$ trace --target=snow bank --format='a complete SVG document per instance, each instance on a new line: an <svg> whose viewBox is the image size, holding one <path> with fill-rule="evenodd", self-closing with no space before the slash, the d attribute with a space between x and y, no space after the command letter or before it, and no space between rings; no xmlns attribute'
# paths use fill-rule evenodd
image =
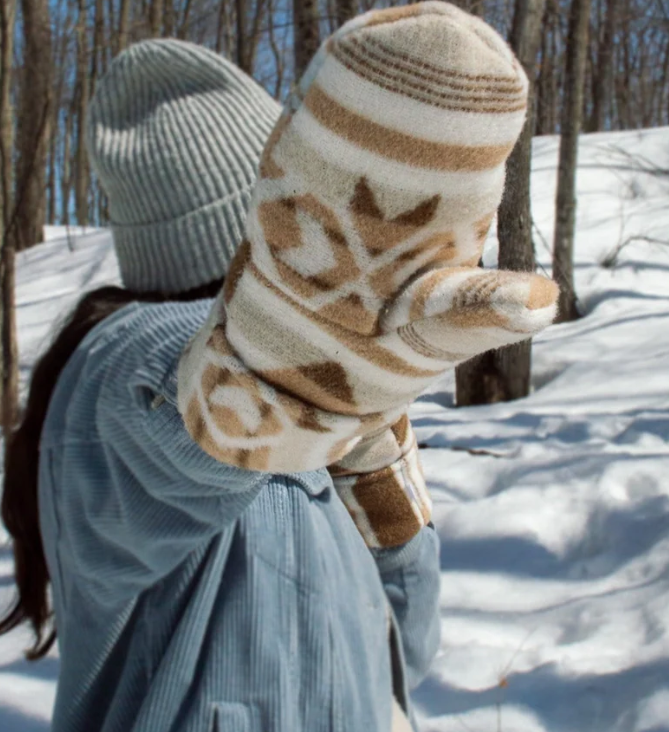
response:
<svg viewBox="0 0 669 732"><path fill-rule="evenodd" d="M453 378L448 376L411 408L435 505L435 523L442 539L442 637L440 653L429 678L414 694L424 732L669 732L669 286L669 246L655 240L669 241L669 127L639 132L601 134L582 137L578 184L579 204L575 267L577 292L587 316L576 323L553 327L534 342L533 395L521 402L458 411L443 408L452 404ZM18 273L18 314L23 380L59 321L84 290L119 278L110 237L105 231L49 230L46 243L20 255ZM57 653L37 665L21 660L26 633L0 639L0 731L5 732L47 731L58 666ZM549 272L558 140L551 137L534 140L533 189L538 261ZM13 595L10 551L0 549L0 606ZM487 242L486 263L495 262L495 235Z"/></svg>

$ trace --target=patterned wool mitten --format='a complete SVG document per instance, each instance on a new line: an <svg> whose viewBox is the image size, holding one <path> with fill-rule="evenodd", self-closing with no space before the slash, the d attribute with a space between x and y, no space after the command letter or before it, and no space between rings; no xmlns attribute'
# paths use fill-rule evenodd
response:
<svg viewBox="0 0 669 732"><path fill-rule="evenodd" d="M287 472L332 466L342 495L362 531L369 525L374 546L401 543L427 518L427 498L402 494L402 485L423 485L409 474L417 465L413 435L403 413L424 388L446 370L479 353L530 337L551 323L555 312L556 286L539 275L477 269L483 243L502 194L505 162L524 124L528 80L505 42L485 23L444 2L427 2L417 5L367 13L345 25L318 51L267 144L247 222L247 240L240 248L207 323L187 349L180 365L179 402L188 430L206 451L225 462L252 469ZM364 475L345 480L364 463L375 476L398 459L407 480L387 481L398 493L372 496ZM383 533L378 502L403 504L412 526Z"/></svg>

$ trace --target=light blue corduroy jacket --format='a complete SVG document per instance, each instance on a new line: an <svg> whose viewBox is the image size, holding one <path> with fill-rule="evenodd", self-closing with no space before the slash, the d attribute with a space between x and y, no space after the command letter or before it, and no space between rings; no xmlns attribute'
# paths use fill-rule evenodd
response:
<svg viewBox="0 0 669 732"><path fill-rule="evenodd" d="M181 349L206 318L211 301L128 306L89 333L60 376L43 430L39 471L41 524L52 583L61 662L52 732L389 732L392 685L400 698L424 676L438 646L438 554L436 534L429 526L403 548L370 554L337 496L326 471L289 475L272 475L239 470L214 461L189 438L176 407L176 368ZM393 609L399 643L389 644L387 613L388 599Z"/></svg>

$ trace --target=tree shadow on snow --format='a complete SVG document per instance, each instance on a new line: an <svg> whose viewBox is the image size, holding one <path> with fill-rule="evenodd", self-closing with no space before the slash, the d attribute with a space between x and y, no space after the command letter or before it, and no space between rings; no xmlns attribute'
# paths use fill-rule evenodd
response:
<svg viewBox="0 0 669 732"><path fill-rule="evenodd" d="M440 561L442 571L448 572L467 571L492 573L501 572L524 576L551 577L557 573L560 567L559 559L542 546L528 538L509 536L459 540L451 540L447 537L441 537Z"/></svg>
<svg viewBox="0 0 669 732"><path fill-rule="evenodd" d="M502 718L502 732L504 732L504 706L509 705L524 707L532 711L541 721L545 729L555 732L628 732L636 727L640 714L634 702L648 698L651 694L669 688L669 660L663 659L613 673L575 675L567 677L559 673L552 663L525 673L512 674L506 677L506 686L477 691L472 691L444 684L431 677L414 692L413 698L421 710L429 717L464 715L471 711L489 708L494 711L500 705ZM650 729L644 728L648 732L669 732L669 726L662 723Z"/></svg>
<svg viewBox="0 0 669 732"><path fill-rule="evenodd" d="M595 309L603 303L610 300L639 300L669 302L669 296L665 295L649 294L641 292L622 289L619 290L610 289L594 294L581 300L585 315L592 313ZM640 315L632 318L616 320L611 322L610 326L617 326L621 323L627 322L635 320L650 319L660 317L667 317L669 312L663 312L661 313L656 313Z"/></svg>
<svg viewBox="0 0 669 732"><path fill-rule="evenodd" d="M485 437L474 434L456 440L438 432L420 441L424 449L455 448L462 450L471 449L494 452L498 449L520 442L524 445L549 441L556 441L567 445L585 443L592 439L591 430L593 420L600 421L614 418L627 422L617 435L612 434L605 441L609 443L622 445L637 441L641 435L649 434L657 436L664 440L669 440L669 408L637 408L624 411L598 411L592 415L585 415L581 418L563 413L553 413L549 411L519 412L502 417L486 416L485 421L488 428L492 425L499 425L497 436ZM412 423L415 429L428 428L443 428L458 422L448 419L448 411L442 416L413 417ZM544 426L551 420L556 426L549 430ZM613 452L610 457L613 461L621 456ZM513 428L519 434L509 434L508 428ZM597 438L597 444L601 444L603 438ZM570 406L564 400L562 406Z"/></svg>
<svg viewBox="0 0 669 732"><path fill-rule="evenodd" d="M441 535L440 564L443 572L468 572L505 574L527 578L565 580L582 583L609 576L636 557L647 555L655 545L669 538L669 497L665 495L650 496L631 507L616 509L601 504L594 507L582 532L580 540L571 544L562 555L556 555L541 544L539 536L495 536L467 539L451 539L446 535ZM651 584L669 578L669 566L659 577L654 575L647 581Z"/></svg>
<svg viewBox="0 0 669 732"><path fill-rule="evenodd" d="M49 732L50 726L50 722L45 720L41 720L22 715L14 710L8 710L0 707L0 729L3 732Z"/></svg>
<svg viewBox="0 0 669 732"><path fill-rule="evenodd" d="M16 674L45 681L56 681L58 676L60 662L58 658L47 657L35 662L31 662L24 658L16 660L6 665L0 665L0 672L5 673ZM0 730L5 730L0 724Z"/></svg>

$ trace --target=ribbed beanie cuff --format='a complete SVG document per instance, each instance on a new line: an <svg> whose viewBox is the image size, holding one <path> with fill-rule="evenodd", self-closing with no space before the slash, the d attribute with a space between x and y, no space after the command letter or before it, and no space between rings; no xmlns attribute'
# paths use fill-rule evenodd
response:
<svg viewBox="0 0 669 732"><path fill-rule="evenodd" d="M174 220L141 225L125 225L112 224L112 228L122 281L127 288L140 292L155 291L168 293L185 291L225 277L229 264L244 233L246 214L252 193L250 189L207 205Z"/></svg>

